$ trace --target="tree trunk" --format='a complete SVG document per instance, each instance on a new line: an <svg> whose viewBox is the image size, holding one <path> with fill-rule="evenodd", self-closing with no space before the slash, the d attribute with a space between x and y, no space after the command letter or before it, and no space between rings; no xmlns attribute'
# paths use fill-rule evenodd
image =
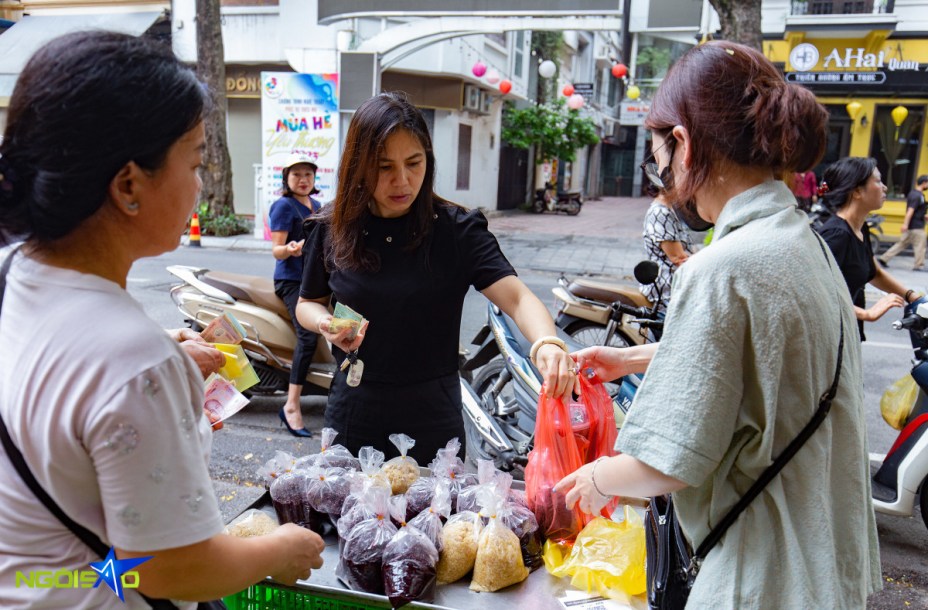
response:
<svg viewBox="0 0 928 610"><path fill-rule="evenodd" d="M710 0L711 4L718 14L720 19L721 31L720 35L721 39L741 43L762 51L761 14L761 0Z"/></svg>
<svg viewBox="0 0 928 610"><path fill-rule="evenodd" d="M197 73L207 83L214 108L205 116L206 146L201 174L203 185L199 201L208 203L209 216L213 218L234 214L231 161L229 153L226 123L227 107L225 88L226 75L224 57L224 48L221 29L220 0L196 0Z"/></svg>

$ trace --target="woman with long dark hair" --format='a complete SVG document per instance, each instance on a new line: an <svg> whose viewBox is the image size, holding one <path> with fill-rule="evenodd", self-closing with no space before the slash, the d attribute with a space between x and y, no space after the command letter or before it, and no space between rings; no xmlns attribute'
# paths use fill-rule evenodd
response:
<svg viewBox="0 0 928 610"><path fill-rule="evenodd" d="M589 362L601 378L613 379L631 370L648 370L617 439L621 454L581 468L558 484L570 503L593 513L612 496L654 496L671 492L682 532L696 549L821 410L822 398L838 379L829 412L798 451L746 507L703 559L687 607L723 609L806 608L864 608L868 594L881 586L876 527L870 498L869 467L861 389L860 349L850 297L834 258L811 228L781 176L813 167L823 154L828 113L808 90L785 82L780 71L756 49L721 40L696 46L673 65L658 90L645 125L654 135L655 159L646 172L657 187L664 189L680 216L694 229L715 225L712 244L693 255L676 271L664 334L658 347L585 349L574 356L581 362Z"/></svg>
<svg viewBox="0 0 928 610"><path fill-rule="evenodd" d="M0 297L0 416L6 432L0 462L0 601L2 608L151 608L141 594L160 599L207 601L236 593L269 575L291 584L321 566L322 541L316 534L289 523L269 535L244 540L226 535L207 467L211 444L210 426L203 414L203 379L196 365L126 292L127 276L134 261L176 249L202 185L198 173L205 143L204 118L209 100L204 84L163 45L122 34L93 32L70 34L47 43L27 62L12 94L0 155L0 241L25 240L15 253L4 256L1 268L7 284ZM137 588L118 587L125 604L106 586L86 587L91 562L100 563L102 575L120 574L104 547L119 560L139 558ZM73 588L31 588L18 582L36 573L81 575ZM40 490L51 499L40 503ZM186 609L197 604L173 602Z"/></svg>
<svg viewBox="0 0 928 610"><path fill-rule="evenodd" d="M836 212L821 228L820 233L831 249L849 289L858 323L861 341L865 339L863 323L876 321L894 307L901 307L921 296L906 288L879 265L874 257L865 223L868 215L881 208L885 199L886 189L874 158L850 157L837 161L825 170L821 190L825 205ZM868 282L886 293L870 307L866 308L865 287Z"/></svg>
<svg viewBox="0 0 928 610"><path fill-rule="evenodd" d="M338 371L331 387L324 422L339 432L339 441L354 452L368 444L392 456L398 452L388 439L391 433L406 433L417 442L410 454L421 464L428 463L452 437L465 438L458 372L459 335L464 296L472 285L511 316L533 346L532 356L544 378L549 394L561 396L572 387L574 369L546 308L517 277L488 228L483 214L448 202L434 193L435 158L427 126L419 111L402 94L384 93L364 102L352 118L338 172L338 189L335 199L318 218L310 220L304 249L304 272L298 316L302 326L322 333L334 346L339 364L348 356L363 363L363 375L357 387L348 385L346 371ZM350 342L346 330L330 333L328 305L333 298L369 319L369 326Z"/></svg>

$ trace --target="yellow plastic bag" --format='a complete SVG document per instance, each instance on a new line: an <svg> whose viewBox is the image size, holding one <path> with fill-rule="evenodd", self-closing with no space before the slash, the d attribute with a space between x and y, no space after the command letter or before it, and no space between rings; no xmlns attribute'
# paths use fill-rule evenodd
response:
<svg viewBox="0 0 928 610"><path fill-rule="evenodd" d="M233 344L213 343L212 345L219 350L225 355L225 362L218 372L220 376L233 383L235 387L239 392L243 392L258 383L259 379L254 369L241 346Z"/></svg>
<svg viewBox="0 0 928 610"><path fill-rule="evenodd" d="M881 413L885 421L895 429L900 430L904 427L905 422L912 412L918 397L918 387L913 377L908 374L897 381L884 392L880 402Z"/></svg>
<svg viewBox="0 0 928 610"><path fill-rule="evenodd" d="M601 517L595 518L580 532L572 546L568 543L546 542L543 556L547 571L557 577L571 576L571 586L590 592L595 591L600 595L624 601L628 597L646 592L645 561L645 534L642 519L632 508L625 506L625 519L620 524Z"/></svg>

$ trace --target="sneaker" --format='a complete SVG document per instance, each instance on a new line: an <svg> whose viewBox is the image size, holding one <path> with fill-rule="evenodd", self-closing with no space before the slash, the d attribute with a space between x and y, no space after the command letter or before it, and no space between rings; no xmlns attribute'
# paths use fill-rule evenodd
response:
<svg viewBox="0 0 928 610"><path fill-rule="evenodd" d="M916 272L923 272L926 270L922 267L914 267L912 270Z"/></svg>
<svg viewBox="0 0 928 610"><path fill-rule="evenodd" d="M881 258L877 256L877 261L880 265L880 266L884 268L888 268L889 266L887 262Z"/></svg>

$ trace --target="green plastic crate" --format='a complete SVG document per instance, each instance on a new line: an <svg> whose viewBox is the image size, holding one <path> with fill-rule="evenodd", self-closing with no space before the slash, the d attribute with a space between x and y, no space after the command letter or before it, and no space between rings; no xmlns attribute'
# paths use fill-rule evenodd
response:
<svg viewBox="0 0 928 610"><path fill-rule="evenodd" d="M237 594L224 598L229 610L374 610L389 609L391 605L376 605L363 600L353 600L342 598L327 597L319 592L288 587L274 583L267 582L257 584Z"/></svg>

